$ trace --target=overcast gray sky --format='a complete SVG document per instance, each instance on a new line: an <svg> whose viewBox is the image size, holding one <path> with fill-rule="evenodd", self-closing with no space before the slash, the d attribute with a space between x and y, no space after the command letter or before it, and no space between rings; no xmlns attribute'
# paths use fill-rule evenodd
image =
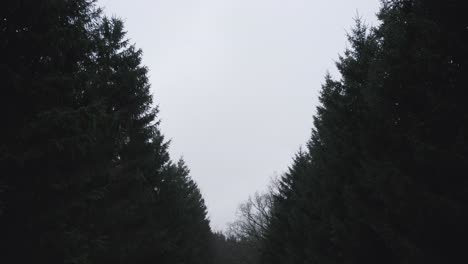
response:
<svg viewBox="0 0 468 264"><path fill-rule="evenodd" d="M345 34L352 26L357 13L369 24L375 24L379 0L134 0L100 0L99 4L104 7L106 15L113 15L124 19L130 41L143 50L143 63L150 69L150 80L155 101L160 107L161 128L167 139L171 139L170 153L174 159L183 156L190 168L192 177L196 180L205 199L212 227L216 229L224 229L227 223L233 221L238 204L256 191L264 190L272 176L279 175L287 169L294 154L309 138L321 83L327 70L336 76L334 63L347 45Z"/></svg>

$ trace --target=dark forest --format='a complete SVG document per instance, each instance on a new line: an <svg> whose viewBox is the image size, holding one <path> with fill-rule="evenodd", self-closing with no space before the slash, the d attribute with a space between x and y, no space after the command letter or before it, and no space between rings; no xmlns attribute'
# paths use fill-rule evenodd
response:
<svg viewBox="0 0 468 264"><path fill-rule="evenodd" d="M156 98L150 92L148 70L142 63L142 51L130 43L122 20L105 16L94 0L6 0L0 9L0 75L1 83L0 112L3 124L0 135L0 264L42 263L53 264L142 264L146 263L175 264L339 264L467 263L468 234L468 145L468 6L462 0L383 0L378 14L379 24L371 27L358 19L348 35L348 46L335 64L341 77L326 75L322 84L317 112L310 124L312 132L306 145L292 159L292 165L262 193L257 193L240 205L238 217L226 231L212 231L203 197L184 160L174 160L169 154L169 142L161 132Z"/></svg>

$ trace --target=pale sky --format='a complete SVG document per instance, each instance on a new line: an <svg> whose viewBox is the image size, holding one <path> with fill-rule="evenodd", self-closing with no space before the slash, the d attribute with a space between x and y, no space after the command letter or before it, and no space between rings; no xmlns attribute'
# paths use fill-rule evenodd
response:
<svg viewBox="0 0 468 264"><path fill-rule="evenodd" d="M309 138L313 124L312 119L318 100L318 93L327 70L337 77L334 62L346 47L346 32L350 30L358 13L368 24L376 24L375 14L380 4L378 0L133 0L99 0L107 15L120 17L124 20L129 40L143 50L143 62L150 70L150 80L155 103L160 106L161 129L167 139L171 139L170 153L175 161L182 155L191 170L191 175L198 184L205 199L212 228L216 230L225 229L227 222L233 222L238 205L256 191L263 191L271 178L286 171L294 154Z"/></svg>

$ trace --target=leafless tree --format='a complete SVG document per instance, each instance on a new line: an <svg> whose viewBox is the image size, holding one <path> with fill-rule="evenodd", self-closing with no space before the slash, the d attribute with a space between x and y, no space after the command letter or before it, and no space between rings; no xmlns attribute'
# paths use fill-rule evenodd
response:
<svg viewBox="0 0 468 264"><path fill-rule="evenodd" d="M277 191L278 184L277 177L272 179L267 191L263 193L257 192L246 201L239 206L237 213L237 219L229 225L228 233L233 236L239 239L252 242L259 245L265 238L271 218L270 212L274 201L274 196Z"/></svg>

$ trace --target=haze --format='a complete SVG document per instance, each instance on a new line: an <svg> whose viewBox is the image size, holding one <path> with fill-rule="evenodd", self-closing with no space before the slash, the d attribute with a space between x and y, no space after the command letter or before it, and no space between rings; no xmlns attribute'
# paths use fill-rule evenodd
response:
<svg viewBox="0 0 468 264"><path fill-rule="evenodd" d="M281 175L287 168L294 154L309 138L312 126L312 119L318 100L318 93L327 70L337 77L334 62L346 47L346 31L350 30L358 13L368 24L376 23L375 13L380 5L378 0L332 0L327 1L285 0L170 0L163 1L145 0L102 0L98 3L104 7L107 15L116 16L124 19L129 40L144 51L143 62L149 69L155 103L159 105L162 131L171 142L170 153L175 158L183 156L204 196L213 230L224 229L227 223L234 220L237 206L256 191L264 190L271 177Z"/></svg>

